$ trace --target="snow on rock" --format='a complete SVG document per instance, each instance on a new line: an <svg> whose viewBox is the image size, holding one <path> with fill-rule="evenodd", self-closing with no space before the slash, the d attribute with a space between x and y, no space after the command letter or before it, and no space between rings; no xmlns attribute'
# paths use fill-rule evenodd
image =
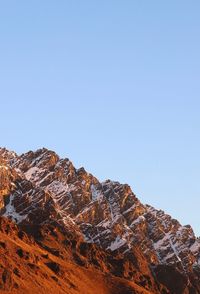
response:
<svg viewBox="0 0 200 294"><path fill-rule="evenodd" d="M95 201L100 199L101 198L102 200L103 197L102 192L96 189L98 188L94 187L96 186L92 184L91 186L92 200Z"/></svg>
<svg viewBox="0 0 200 294"><path fill-rule="evenodd" d="M14 154L10 154L9 158L14 159L10 167L13 167L18 176L17 182L12 181L13 188L17 191L17 201L15 201L15 193L11 195L5 211L4 216L10 217L14 220L19 223L24 220L28 220L30 215L34 215L38 222L37 214L41 213L41 222L47 222L52 218L70 227L77 226L87 242L95 243L106 249L114 251L118 249L123 251L130 250L133 246L137 246L144 254L149 262L156 264L161 263L174 264L178 264L180 270L188 270L194 265L199 263L200 257L200 242L195 236L191 227L187 226L183 226L177 221L162 211L141 203L134 194L129 186L108 180L102 183L88 173L83 168L75 169L71 162L67 159L61 159L53 152L44 148L33 152L28 152L18 157ZM5 150L0 150L0 155L8 156ZM47 210L52 212L46 216L42 211L47 212ZM4 164L0 164L0 169L4 169Z"/></svg>
<svg viewBox="0 0 200 294"><path fill-rule="evenodd" d="M35 181L36 176L39 178L40 169L37 167L31 167L25 174L25 176L27 180L31 180L34 179Z"/></svg>
<svg viewBox="0 0 200 294"><path fill-rule="evenodd" d="M54 181L46 187L46 190L51 192L57 195L59 195L59 194L68 192L70 190L68 185L66 183L65 185L61 182L57 180Z"/></svg>
<svg viewBox="0 0 200 294"><path fill-rule="evenodd" d="M111 242L111 244L108 248L107 246L107 250L110 249L112 251L114 251L118 249L124 245L125 243L126 245L126 240L121 238L120 236L117 236L115 240L116 241Z"/></svg>
<svg viewBox="0 0 200 294"><path fill-rule="evenodd" d="M5 207L6 211L5 212L3 215L4 217L8 217L12 219L14 221L18 223L22 222L25 218L26 220L27 215L25 214L22 215L16 212L15 208L13 204L14 196L12 193L10 196L9 202Z"/></svg>

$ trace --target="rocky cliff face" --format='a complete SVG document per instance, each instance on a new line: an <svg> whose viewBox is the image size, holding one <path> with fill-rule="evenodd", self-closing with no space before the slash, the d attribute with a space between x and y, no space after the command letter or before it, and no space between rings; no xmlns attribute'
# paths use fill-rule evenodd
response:
<svg viewBox="0 0 200 294"><path fill-rule="evenodd" d="M15 190L15 185L14 183L17 178L17 173L11 167L10 163L14 155L14 157L16 156L14 153L10 152L5 149L0 149L0 209L3 209L6 203L7 203L7 199L11 192Z"/></svg>
<svg viewBox="0 0 200 294"><path fill-rule="evenodd" d="M1 215L15 221L17 225L25 230L38 226L55 225L74 234L75 238L79 240L88 246L96 246L109 257L100 267L105 269L110 267L110 271L114 274L130 280L134 280L141 286L154 293L200 293L200 281L199 277L200 267L200 241L195 236L191 226L182 226L177 220L173 219L162 211L141 203L134 194L129 186L108 180L102 183L82 168L77 170L68 159L60 159L57 154L46 149L41 149L35 152L31 151L20 156L5 149L0 149L0 185ZM120 270L119 265L119 259L123 265ZM115 261L115 267L111 261L113 257Z"/></svg>

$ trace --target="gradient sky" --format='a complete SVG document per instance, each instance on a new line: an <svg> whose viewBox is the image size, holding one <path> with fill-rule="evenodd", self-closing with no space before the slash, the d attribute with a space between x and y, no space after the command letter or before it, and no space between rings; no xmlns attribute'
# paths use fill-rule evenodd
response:
<svg viewBox="0 0 200 294"><path fill-rule="evenodd" d="M101 180L108 178L130 184L133 190L142 201L164 210L183 224L191 224L198 236L200 233L199 209L200 205L200 48L200 2L179 0L157 1L128 0L124 1L112 0L90 1L48 0L9 0L0 2L0 144L21 153L31 149L36 149L44 146L54 150L63 157L69 157L77 167L83 166Z"/></svg>

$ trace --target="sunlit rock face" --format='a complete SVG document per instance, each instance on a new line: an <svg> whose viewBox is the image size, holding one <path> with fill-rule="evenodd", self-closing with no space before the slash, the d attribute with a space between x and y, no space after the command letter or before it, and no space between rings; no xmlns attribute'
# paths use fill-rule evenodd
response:
<svg viewBox="0 0 200 294"><path fill-rule="evenodd" d="M31 151L20 156L1 148L0 151L1 164L0 173L1 184L0 188L1 210L3 215L22 225L30 225L51 223L55 221L65 228L80 235L85 242L97 245L104 250L114 254L118 253L123 255L130 254L135 246L142 254L152 270L161 265L174 266L187 280L185 288L190 287L191 281L198 278L196 274L199 270L200 260L200 243L190 226L182 226L177 220L173 219L162 211L141 203L128 185L108 180L102 183L82 168L76 169L69 159L62 159L53 151L43 148L35 152ZM162 276L163 268L159 268L158 274ZM173 272L170 267L165 270Z"/></svg>
<svg viewBox="0 0 200 294"><path fill-rule="evenodd" d="M14 169L11 169L11 164L10 166L11 161L15 156L15 154L6 150L5 148L0 148L0 210L3 210L9 197L9 196L15 188L15 186L14 182L17 178L17 174Z"/></svg>

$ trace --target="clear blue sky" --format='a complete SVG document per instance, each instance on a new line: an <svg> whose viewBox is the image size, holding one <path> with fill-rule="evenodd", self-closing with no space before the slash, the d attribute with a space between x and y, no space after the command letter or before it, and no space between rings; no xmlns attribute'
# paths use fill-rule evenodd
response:
<svg viewBox="0 0 200 294"><path fill-rule="evenodd" d="M111 0L92 1L10 0L0 2L0 145L14 150L19 153L45 146L55 150L59 155L70 158L77 167L83 166L101 180L108 178L129 183L139 198L145 203L149 203L164 210L185 224L191 223L197 234L200 234L199 208L200 204L200 35L200 1L170 0L166 1L154 0L150 1L130 0L125 1Z"/></svg>

